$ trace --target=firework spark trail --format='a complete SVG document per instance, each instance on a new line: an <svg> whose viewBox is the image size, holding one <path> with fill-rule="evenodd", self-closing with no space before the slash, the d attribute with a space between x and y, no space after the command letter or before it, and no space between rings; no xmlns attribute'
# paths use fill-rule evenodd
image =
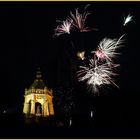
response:
<svg viewBox="0 0 140 140"><path fill-rule="evenodd" d="M126 26L131 20L132 22L133 17L133 15L132 17L129 13L129 16L128 14L126 18L124 18L124 24L122 25Z"/></svg>
<svg viewBox="0 0 140 140"><path fill-rule="evenodd" d="M123 34L118 40L114 48L114 51L117 47L117 49L123 46L122 44L123 44L125 40L123 39L122 38L127 34Z"/></svg>
<svg viewBox="0 0 140 140"><path fill-rule="evenodd" d="M108 64L107 63L99 65L100 66L96 66L93 59L91 59L90 62L89 66L80 66L81 70L80 70L76 73L78 73L78 78L79 76L78 80L81 81L86 81L87 85L91 87L92 88L94 92L98 92L98 89L100 86L113 84L118 87L114 82L113 78L112 77L117 75L114 71L115 68L119 66L119 64L115 64L111 66L113 67L108 67Z"/></svg>
<svg viewBox="0 0 140 140"><path fill-rule="evenodd" d="M62 24L57 26L55 30L55 35L58 36L62 34L66 34L64 33L70 34L70 33L72 22L71 20L66 19L66 20L62 22ZM61 22L60 20L59 22Z"/></svg>
<svg viewBox="0 0 140 140"><path fill-rule="evenodd" d="M84 8L85 11L88 7L90 7L91 4L87 4Z"/></svg>

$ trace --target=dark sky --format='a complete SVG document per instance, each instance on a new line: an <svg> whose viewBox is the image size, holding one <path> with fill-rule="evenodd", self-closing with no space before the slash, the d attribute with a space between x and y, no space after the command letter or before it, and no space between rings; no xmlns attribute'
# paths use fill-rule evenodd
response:
<svg viewBox="0 0 140 140"><path fill-rule="evenodd" d="M117 37L121 35L121 33L125 31L127 33L126 42L126 46L120 50L122 54L118 59L118 61L121 65L119 71L120 75L118 76L117 81L120 87L120 93L126 94L125 92L135 93L140 91L139 84L139 76L140 78L139 69L139 56L140 48L139 44L140 18L140 2L0 2L0 47L1 83L1 96L0 100L2 109L8 106L17 105L23 101L24 89L29 87L32 83L35 77L37 66L41 68L43 74L44 80L47 84L48 87L53 88L57 86L65 83L70 77L70 64L69 55L73 53L70 47L69 40L67 36L63 35L57 38L53 38L54 29L57 25L56 20L65 20L70 10L74 11L73 10L78 7L82 9L87 3L92 5L88 8L91 13L94 13L89 17L87 25L100 29L98 30L100 31L84 34L81 41L77 34L73 35L72 39L80 46L83 42L87 52L96 48L96 44L104 37ZM133 20L124 30L122 24L124 15L128 15L129 13L135 16Z"/></svg>

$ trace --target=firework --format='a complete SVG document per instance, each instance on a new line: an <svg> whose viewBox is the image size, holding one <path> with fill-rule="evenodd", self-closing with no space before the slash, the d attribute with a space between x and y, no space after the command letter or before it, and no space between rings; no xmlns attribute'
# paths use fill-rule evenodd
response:
<svg viewBox="0 0 140 140"><path fill-rule="evenodd" d="M98 30L93 28L88 27L85 25L87 18L90 14L91 13L87 12L80 13L78 7L76 10L75 8L75 13L74 13L70 11L70 15L66 19L65 21L58 21L62 24L60 25L58 25L55 30L55 36L58 36L62 34L70 34L71 30L79 30L81 32L86 32L94 30ZM86 9L89 5L89 4L85 6L84 10L86 10Z"/></svg>
<svg viewBox="0 0 140 140"><path fill-rule="evenodd" d="M85 51L81 51L83 52L78 52L77 55L80 60L84 60L85 58L84 54L85 56Z"/></svg>
<svg viewBox="0 0 140 140"><path fill-rule="evenodd" d="M72 24L73 31L74 30L79 30L81 32L87 32L92 30L94 30L88 27L86 27L85 23L87 19L87 17L88 17L90 13L88 12L80 13L78 7L76 10L75 8L75 13L70 12L70 16L67 18L72 21L73 21Z"/></svg>
<svg viewBox="0 0 140 140"><path fill-rule="evenodd" d="M119 65L120 64L115 64L114 61L120 53L117 51L123 46L124 42L124 39L123 39L126 34L124 34L119 38L112 39L110 38L105 38L101 40L96 50L91 52L92 54L93 52L93 58L89 59L89 64L83 65L85 66L80 66L80 70L77 72L79 81L85 81L89 88L90 87L94 92L95 93L99 93L99 89L103 87L105 86L103 85L110 85L112 84L118 87L114 81L114 77L118 74L116 74L115 70ZM70 34L72 30L73 31L88 32L94 30L98 30L88 27L86 24L88 16L89 18L90 13L87 11L85 11L86 9L89 5L87 5L82 13L81 13L77 7L74 12L70 11L70 15L66 18L66 20L62 22L62 24L57 26L55 30L55 35L58 36L62 34ZM68 95L66 99L66 93L70 93L68 89L67 91L61 91L63 95L61 99L64 98L66 103L62 105L62 112L70 112L67 110L71 110L72 107L69 107L74 104L71 101L71 97L70 99ZM125 26L131 21L132 21L133 16L129 14L124 20L123 26L124 25ZM77 52L77 56L80 60L84 60L85 58L85 51L79 51L81 52ZM74 44L71 40L72 47L74 48ZM84 64L88 61L82 61L82 64ZM93 116L93 112L91 110L91 117ZM70 95L72 94L67 94Z"/></svg>
<svg viewBox="0 0 140 140"><path fill-rule="evenodd" d="M57 26L55 30L55 35L58 36L62 34L70 34L71 24L72 26L72 21L67 19L66 20L62 22L62 24ZM61 22L61 21L60 20L60 22Z"/></svg>
<svg viewBox="0 0 140 140"><path fill-rule="evenodd" d="M98 92L98 89L100 86L113 84L118 87L114 82L113 78L112 77L116 75L117 75L114 71L115 68L119 66L119 64L113 64L112 66L108 66L108 63L102 64L97 66L94 60L92 59L90 59L90 63L89 66L80 66L81 70L78 71L78 78L79 76L78 80L81 81L86 81L87 85L92 88L94 92Z"/></svg>
<svg viewBox="0 0 140 140"><path fill-rule="evenodd" d="M122 25L126 26L131 20L132 22L133 17L133 15L132 17L129 13L129 16L128 14L126 18L124 18L124 24Z"/></svg>
<svg viewBox="0 0 140 140"><path fill-rule="evenodd" d="M96 51L92 51L92 53L94 53L97 58L101 60L106 60L108 62L110 61L111 62L113 58L116 58L116 54L117 55L120 53L116 52L116 50L124 45L122 45L124 41L122 38L123 38L125 34L121 36L118 40L116 39L114 39L104 38L99 44Z"/></svg>

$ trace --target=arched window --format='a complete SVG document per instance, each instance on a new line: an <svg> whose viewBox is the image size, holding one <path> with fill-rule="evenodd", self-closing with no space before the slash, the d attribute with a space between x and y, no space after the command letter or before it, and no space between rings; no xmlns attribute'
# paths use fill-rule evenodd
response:
<svg viewBox="0 0 140 140"><path fill-rule="evenodd" d="M38 102L36 102L35 105L35 112L36 116L41 116L42 114L42 105Z"/></svg>

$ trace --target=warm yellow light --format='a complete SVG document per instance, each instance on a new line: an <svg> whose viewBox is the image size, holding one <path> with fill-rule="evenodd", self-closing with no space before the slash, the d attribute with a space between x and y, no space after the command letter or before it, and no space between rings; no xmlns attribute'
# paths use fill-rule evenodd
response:
<svg viewBox="0 0 140 140"><path fill-rule="evenodd" d="M79 59L84 60L85 58L84 54L85 56L85 51L81 51L83 52L78 52L77 55Z"/></svg>

